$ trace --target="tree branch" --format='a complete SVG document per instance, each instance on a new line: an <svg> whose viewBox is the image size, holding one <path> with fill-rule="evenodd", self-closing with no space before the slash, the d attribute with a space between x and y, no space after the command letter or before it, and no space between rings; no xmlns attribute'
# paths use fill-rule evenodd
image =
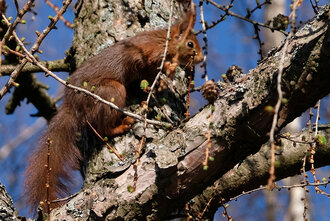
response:
<svg viewBox="0 0 330 221"><path fill-rule="evenodd" d="M65 61L67 60L63 59L58 59L60 60L48 61L40 61L40 63L41 65L46 67L47 68L51 71L56 72L67 72L71 71L70 64ZM21 71L22 74L32 73L39 72L43 72L43 70L39 67L30 63L27 63ZM13 65L7 64L9 65L2 65L1 68L1 75L6 76L11 74L17 67L17 65Z"/></svg>
<svg viewBox="0 0 330 221"><path fill-rule="evenodd" d="M208 208L208 212L204 215L207 217L212 217L221 204L223 198L226 202L237 199L236 196L248 191L258 188L262 185L267 184L267 179L269 175L269 168L270 166L268 160L269 148L269 144L264 144L256 154L248 156L245 160L236 165L214 182L214 184L204 190L203 193L197 196L189 202L190 208L190 214L194 217L198 217L199 213L206 207L206 202L211 201ZM279 139L280 146L280 150L277 150L276 159L277 164L276 171L276 180L280 180L284 178L298 174L301 174L301 169L303 164L303 160L310 147L309 142L301 143L296 143L284 138ZM320 167L325 166L330 164L328 160L330 156L330 124L320 126L320 133L325 137L327 142L326 146L321 146L317 147L316 154L315 166ZM290 135L298 141L302 141L304 137L308 137L310 134L308 130ZM308 165L306 169L310 170L310 165ZM300 187L304 187L304 185L300 185Z"/></svg>
<svg viewBox="0 0 330 221"><path fill-rule="evenodd" d="M82 219L106 217L108 219L121 218L130 220L136 218L163 219L178 208L183 208L183 205L202 190L227 173L248 156L259 151L262 144L267 141L273 115L265 110L265 106L274 106L277 100L276 91L276 80L281 54L285 53L282 46L276 50L272 51L266 59L262 60L256 68L251 70L240 82L229 85L221 94L220 98L214 103L214 107L207 106L199 113L179 128L164 135L159 134L153 141L146 144L146 153L141 156L140 163L137 168L128 165L117 173L109 172L100 173L93 184L83 190L65 206L53 211L52 215L58 219L73 219L77 213L71 211L78 211ZM307 24L292 37L288 39L288 51L283 64L282 89L288 102L280 108L278 119L277 131L304 111L330 92L330 79L328 73L330 67L329 58L330 52L329 5L324 11ZM212 147L208 149L210 154L215 160L209 163L207 171L203 170L204 153L209 144L205 136L211 113L213 120L211 134ZM118 140L123 143L132 143L133 135L126 134ZM281 171L287 168L285 162L290 163L288 158L283 158L283 167L277 169L277 178L281 177ZM320 166L330 163L320 156L315 162ZM99 171L103 171L109 164L113 163L113 159L102 163ZM134 192L129 192L128 187L136 181L136 188ZM242 189L232 190L232 195L241 193ZM298 169L286 175L292 175L299 172ZM325 151L323 156L329 156L329 152ZM244 188L249 189L251 184L247 184ZM302 152L298 151L297 160ZM263 176L262 181L268 180ZM91 161L91 165L98 164ZM120 167L115 163L113 167ZM89 176L94 174L87 174L87 181ZM137 181L133 180L137 174ZM255 164L260 165L258 160Z"/></svg>

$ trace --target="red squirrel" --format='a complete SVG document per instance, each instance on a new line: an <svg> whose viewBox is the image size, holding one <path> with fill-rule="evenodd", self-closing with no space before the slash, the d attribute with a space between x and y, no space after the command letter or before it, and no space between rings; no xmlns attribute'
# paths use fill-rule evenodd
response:
<svg viewBox="0 0 330 221"><path fill-rule="evenodd" d="M50 121L47 129L39 139L36 150L29 159L25 184L25 197L32 210L35 210L40 203L48 214L50 209L59 206L59 204L49 202L69 194L68 185L72 177L72 171L80 169L80 163L83 159L81 154L76 144L76 135L86 127L88 120L101 136L113 136L123 133L129 129L132 122L129 118L121 118L122 113L90 97L66 87L63 104L56 115ZM111 101L121 108L125 108L126 96L126 89L133 81L145 79L152 83L160 66L167 36L167 29L160 29L140 33L135 36L114 44L88 60L72 73L70 77L70 84L81 87L85 84L89 88L94 86L94 93L107 100ZM172 25L166 61L180 65L185 65L194 58L194 64L201 62L203 58L200 46L192 30L196 17L195 6L191 8L182 21ZM47 202L51 206L46 206Z"/></svg>

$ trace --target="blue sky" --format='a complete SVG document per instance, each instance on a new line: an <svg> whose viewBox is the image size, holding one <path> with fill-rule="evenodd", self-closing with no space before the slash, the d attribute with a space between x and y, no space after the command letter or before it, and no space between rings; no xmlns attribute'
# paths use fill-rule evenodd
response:
<svg viewBox="0 0 330 221"><path fill-rule="evenodd" d="M209 78L220 79L222 74L225 73L229 66L235 64L243 68L245 73L250 69L256 66L259 58L257 41L252 39L254 32L252 25L240 21L235 18L228 17L226 21L221 23L207 32L209 43L209 57L208 68ZM24 206L19 204L21 194L23 177L22 177L25 167L25 162L28 155L32 150L36 140L42 131L41 129L34 135L17 148L13 150L9 156L4 160L0 162L0 181L7 187L9 192L13 197L17 207L21 209L21 214L25 215ZM30 114L34 114L38 112L34 106L23 101L20 107L16 109L15 113L9 116L4 114L4 108L11 94L7 94L0 102L0 148L5 144L12 140L26 128L35 122L38 118L30 117ZM53 30L41 45L41 49L44 53L39 56L41 60L52 60L64 58L64 52L69 49L72 41L73 31L65 26L62 21L57 24L58 30ZM32 42L36 39L35 30L42 31L48 24L48 15L54 16L53 10L42 1L37 1L36 6L36 10L38 13L33 21L30 13L26 18L28 25L19 25L17 32L20 37L25 37L27 42ZM49 94L54 97L58 97L60 93L59 84L51 78L47 78L41 73L36 73L39 80L50 86ZM326 205L330 206L329 201L326 197L317 195L312 190L310 195L313 199L314 208L322 208ZM208 4L205 8L206 21L211 21L219 18L219 11ZM192 107L195 112L206 103L199 93L194 93L193 96L195 105ZM235 5L233 11L240 14L245 15L246 5L240 2ZM15 17L16 10L11 1L7 1L8 5L7 15ZM204 72L197 68L198 71L195 76L196 86L202 85L205 81L199 77ZM256 197L257 202L256 210L264 210L264 201L262 197ZM72 22L74 16L73 12L70 8L67 12L64 17ZM298 13L302 13L306 17L313 17L312 11L307 9L303 9ZM0 77L0 87L2 87L8 79L8 77ZM258 11L252 18L257 19L261 19L262 14ZM67 73L57 73L62 79L66 79ZM318 220L322 220L322 217L330 216L329 211L325 211L326 215L320 216ZM321 103L325 107L329 102L329 98ZM202 35L199 35L200 43L203 44ZM200 23L195 27L196 31L200 29ZM250 200L243 197L238 201ZM329 166L323 170L329 173ZM284 203L286 197L280 196ZM245 1L252 4L256 1ZM256 220L251 217L247 220ZM307 122L307 116L303 119ZM323 122L325 118L320 118Z"/></svg>

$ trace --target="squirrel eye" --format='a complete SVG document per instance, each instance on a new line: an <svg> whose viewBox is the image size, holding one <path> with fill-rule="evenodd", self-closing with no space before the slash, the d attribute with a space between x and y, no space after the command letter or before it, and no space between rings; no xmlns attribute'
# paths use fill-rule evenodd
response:
<svg viewBox="0 0 330 221"><path fill-rule="evenodd" d="M193 48L194 47L194 43L192 41L188 41L187 44L188 47Z"/></svg>

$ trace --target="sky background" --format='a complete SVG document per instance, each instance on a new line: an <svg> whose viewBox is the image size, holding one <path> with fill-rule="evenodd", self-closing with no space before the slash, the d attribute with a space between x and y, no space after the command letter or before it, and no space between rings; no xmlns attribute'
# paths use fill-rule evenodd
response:
<svg viewBox="0 0 330 221"><path fill-rule="evenodd" d="M16 206L20 211L20 215L28 215L20 200L22 193L23 174L26 166L26 160L46 124L44 120L29 116L38 112L34 106L23 101L12 115L5 115L4 108L10 97L8 93L0 102L0 148L13 141L25 129L37 124L43 127L35 131L33 135L12 151L9 156L0 161L0 182L6 186L7 190L13 198ZM257 54L258 48L258 42L252 38L254 30L252 25L232 17L227 17L226 21L221 23L207 32L209 46L207 67L210 79L220 80L222 74L232 65L239 65L246 74L249 69L256 67L257 61L261 57ZM60 20L57 24L58 29L52 31L43 42L40 48L44 53L39 56L40 60L54 60L64 58L66 50L70 48L72 42L73 30L67 27ZM236 202L230 202L228 210L235 220L265 220L265 204L263 192L242 197ZM38 14L33 16L31 12L25 17L27 24L18 26L17 30L19 37L25 37L27 42L35 43L36 37L35 30L41 31L49 24L48 15L55 15L54 11L43 1L37 1L34 9ZM311 188L309 196L313 204L313 217L317 220L326 220L330 215L329 209L330 201L325 196L317 195ZM54 79L44 77L44 73L36 73L38 80L50 86L48 93L53 97L59 97L63 88ZM284 215L288 200L287 190L283 190L277 194L279 207L278 220L283 220ZM236 0L232 11L245 16L247 6L255 7L255 0L241 1ZM298 19L305 20L314 16L308 0L306 0L298 11ZM218 19L221 11L208 4L205 8L205 18L208 23ZM193 93L192 112L198 111L206 102L198 91ZM329 96L321 101L321 123L327 122L326 116L329 105ZM197 86L203 85L204 81L200 76L204 71L200 68L196 68L195 81ZM16 17L16 10L11 1L7 1L8 7L6 15ZM63 15L67 20L73 21L74 16L72 3L71 8ZM330 175L328 166L318 171L319 177ZM251 18L262 22L262 11L258 10ZM0 77L1 89L9 77ZM303 125L307 122L308 117L305 113L302 118ZM69 73L57 73L64 80ZM320 4L329 3L329 0L320 0ZM195 30L201 30L201 25L197 24ZM203 46L202 35L198 35L201 44ZM215 220L222 220L220 212ZM21 6L27 1L19 1ZM229 1L218 1L222 4Z"/></svg>

